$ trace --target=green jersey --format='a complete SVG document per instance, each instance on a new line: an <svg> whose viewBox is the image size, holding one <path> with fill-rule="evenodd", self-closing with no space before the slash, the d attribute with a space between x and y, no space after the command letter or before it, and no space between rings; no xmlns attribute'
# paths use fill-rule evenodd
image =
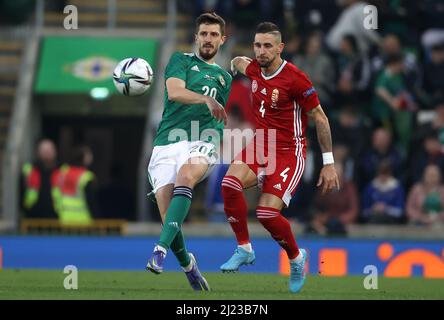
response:
<svg viewBox="0 0 444 320"><path fill-rule="evenodd" d="M154 146L165 145L184 140L193 141L199 140L217 143L214 139L214 135L210 132L216 133L221 140L224 126L223 122L218 122L211 114L206 104L184 104L172 101L168 99L168 93L165 83L164 105L164 109L161 122L158 127L156 137L154 141ZM184 53L176 52L171 57L165 71L165 81L171 77L184 80L186 84L186 89L195 92L199 94L208 95L216 99L222 106L226 105L229 95L232 79L231 75L216 64L210 64L204 61L194 53Z"/></svg>

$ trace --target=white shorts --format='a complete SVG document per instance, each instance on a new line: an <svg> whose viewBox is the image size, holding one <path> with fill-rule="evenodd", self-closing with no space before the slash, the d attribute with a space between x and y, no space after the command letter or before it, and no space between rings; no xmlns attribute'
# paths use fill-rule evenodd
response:
<svg viewBox="0 0 444 320"><path fill-rule="evenodd" d="M217 162L218 156L216 148L213 144L201 141L182 141L171 144L162 146L155 146L152 153L148 168L148 177L154 193L160 188L168 184L174 184L176 180L177 174L182 166L188 159L196 157L203 157L209 165L207 171L199 182L205 179L211 172Z"/></svg>

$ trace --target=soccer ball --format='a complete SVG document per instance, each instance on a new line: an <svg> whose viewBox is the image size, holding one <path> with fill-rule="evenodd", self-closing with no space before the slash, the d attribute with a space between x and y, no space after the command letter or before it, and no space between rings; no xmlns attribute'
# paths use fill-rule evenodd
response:
<svg viewBox="0 0 444 320"><path fill-rule="evenodd" d="M148 90L151 85L153 77L153 72L151 67L148 62L141 58L126 58L118 63L113 73L113 80L116 87L119 92L127 96L138 96L144 94Z"/></svg>

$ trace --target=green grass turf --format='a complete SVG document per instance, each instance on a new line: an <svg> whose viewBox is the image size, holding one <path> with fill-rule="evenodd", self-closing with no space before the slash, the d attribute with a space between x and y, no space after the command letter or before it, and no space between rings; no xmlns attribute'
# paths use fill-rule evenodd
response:
<svg viewBox="0 0 444 320"><path fill-rule="evenodd" d="M63 281L66 275L62 270L41 270L7 269L0 271L0 299L153 299L172 300L179 299L267 299L417 299L444 299L444 280L436 280L417 278L402 279L384 278L379 278L378 284L379 290L366 290L363 286L364 276L330 277L308 276L302 292L298 294L292 294L288 292L288 281L287 277L275 274L256 274L240 273L234 274L206 273L205 275L212 288L211 292L195 292L191 290L183 273L166 272L161 275L155 275L147 272L125 271L78 271L78 290L64 290Z"/></svg>

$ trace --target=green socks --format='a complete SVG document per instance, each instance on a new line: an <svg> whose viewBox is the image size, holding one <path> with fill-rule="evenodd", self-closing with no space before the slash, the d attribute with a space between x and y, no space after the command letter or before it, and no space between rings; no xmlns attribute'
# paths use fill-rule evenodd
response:
<svg viewBox="0 0 444 320"><path fill-rule="evenodd" d="M190 264L191 260L186 248L182 231L179 231L170 246L172 251L176 257L182 267L186 267Z"/></svg>
<svg viewBox="0 0 444 320"><path fill-rule="evenodd" d="M184 186L179 186L174 188L173 193L173 197L167 211L166 216L158 244L167 250L171 247L171 248L180 262L181 266L187 266L191 262L185 246L183 235L181 231L181 227L188 213L191 204L192 196L192 189Z"/></svg>

